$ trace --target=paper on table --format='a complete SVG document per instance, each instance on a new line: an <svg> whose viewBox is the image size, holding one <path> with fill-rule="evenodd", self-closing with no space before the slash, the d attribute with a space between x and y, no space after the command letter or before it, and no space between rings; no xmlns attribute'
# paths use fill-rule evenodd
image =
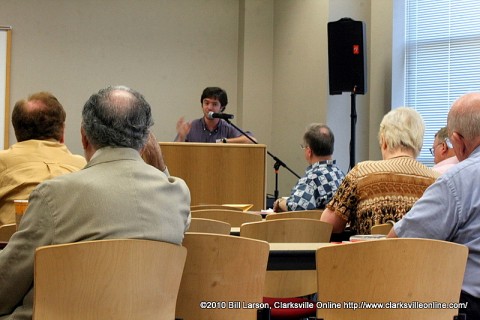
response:
<svg viewBox="0 0 480 320"><path fill-rule="evenodd" d="M246 211L253 207L253 204L223 204L221 205L233 207L240 208L243 210L241 211Z"/></svg>

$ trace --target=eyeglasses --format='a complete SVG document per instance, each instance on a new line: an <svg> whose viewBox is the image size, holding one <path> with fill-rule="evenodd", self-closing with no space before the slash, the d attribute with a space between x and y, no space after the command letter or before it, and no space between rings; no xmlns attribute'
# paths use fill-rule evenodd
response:
<svg viewBox="0 0 480 320"><path fill-rule="evenodd" d="M432 156L436 155L435 154L435 148L438 147L438 146L443 144L443 142L440 143L431 148L429 148L429 150Z"/></svg>
<svg viewBox="0 0 480 320"><path fill-rule="evenodd" d="M435 148L445 143L447 147L447 148L451 148L453 147L451 143L449 138L445 138L445 140L444 141L439 143L431 148L429 148L429 150L432 156L436 155L434 154L435 152Z"/></svg>
<svg viewBox="0 0 480 320"><path fill-rule="evenodd" d="M308 145L300 144L301 149L303 149L304 150L305 149L310 147Z"/></svg>

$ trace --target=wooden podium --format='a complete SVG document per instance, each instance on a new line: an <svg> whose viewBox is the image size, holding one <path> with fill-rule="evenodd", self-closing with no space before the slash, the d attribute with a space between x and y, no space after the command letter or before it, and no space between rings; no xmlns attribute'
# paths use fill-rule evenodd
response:
<svg viewBox="0 0 480 320"><path fill-rule="evenodd" d="M191 193L191 205L204 204L253 204L252 211L259 211L265 208L266 194L266 145L260 144L233 144L160 142L163 157L171 175L182 178L187 184Z"/></svg>

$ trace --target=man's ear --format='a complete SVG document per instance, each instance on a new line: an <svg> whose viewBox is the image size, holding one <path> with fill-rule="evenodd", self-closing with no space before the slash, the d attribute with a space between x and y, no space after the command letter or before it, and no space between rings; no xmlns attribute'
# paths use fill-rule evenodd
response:
<svg viewBox="0 0 480 320"><path fill-rule="evenodd" d="M441 151L440 149L441 155L445 155L447 154L449 149L448 148L448 147L445 142L442 142L441 145Z"/></svg>
<svg viewBox="0 0 480 320"><path fill-rule="evenodd" d="M87 138L84 130L82 126L81 128L81 138L83 149L86 150L88 148L89 144L89 142Z"/></svg>
<svg viewBox="0 0 480 320"><path fill-rule="evenodd" d="M65 140L65 122L62 127L62 131L61 136L59 142L63 144Z"/></svg>
<svg viewBox="0 0 480 320"><path fill-rule="evenodd" d="M453 145L455 153L456 154L458 159L461 161L467 158L468 157L467 150L467 146L466 146L464 137L460 134L458 132L454 131L451 136L451 141Z"/></svg>
<svg viewBox="0 0 480 320"><path fill-rule="evenodd" d="M383 136L382 136L380 140L380 146L381 150L386 150L388 146L386 142L386 141Z"/></svg>

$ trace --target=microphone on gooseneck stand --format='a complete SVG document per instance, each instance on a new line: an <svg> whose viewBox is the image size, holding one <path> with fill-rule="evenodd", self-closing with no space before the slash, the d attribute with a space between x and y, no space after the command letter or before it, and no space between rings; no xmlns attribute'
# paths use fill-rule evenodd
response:
<svg viewBox="0 0 480 320"><path fill-rule="evenodd" d="M235 116L231 114L221 113L209 112L207 116L210 120L211 119L217 118L227 120L235 118L233 117Z"/></svg>
<svg viewBox="0 0 480 320"><path fill-rule="evenodd" d="M274 167L275 171L275 186L274 195L275 201L279 197L278 184L278 169L282 166L289 171L299 179L301 177L297 174L278 158L267 150L266 149L267 154L275 161ZM241 129L229 121L235 117L231 114L209 112L206 116L210 119L218 118L223 119L226 121L236 129L244 136L248 138L253 144L259 144L253 138L248 135Z"/></svg>

